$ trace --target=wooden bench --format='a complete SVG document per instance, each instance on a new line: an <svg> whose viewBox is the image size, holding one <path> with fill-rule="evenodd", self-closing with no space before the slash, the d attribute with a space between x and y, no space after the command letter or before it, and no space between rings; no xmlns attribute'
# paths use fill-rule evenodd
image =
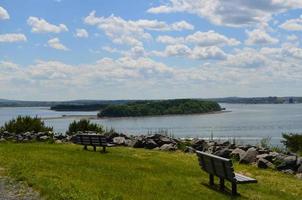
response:
<svg viewBox="0 0 302 200"><path fill-rule="evenodd" d="M79 134L77 135L76 135L73 141L76 144L84 145L84 150L87 150L87 146L93 146L94 151L96 151L96 148L97 146L102 147L102 151L100 151L106 153L106 147L114 146L113 145L108 143L107 140L106 136L95 134Z"/></svg>
<svg viewBox="0 0 302 200"><path fill-rule="evenodd" d="M237 184L256 183L257 183L257 180L237 173L234 173L233 165L231 160L203 152L199 151L196 151L201 169L205 171L209 174L209 183L212 187L214 184L214 176L215 176L219 177L220 181L220 189L223 190L225 189L224 181L227 180L231 182L232 186L232 195L237 195Z"/></svg>

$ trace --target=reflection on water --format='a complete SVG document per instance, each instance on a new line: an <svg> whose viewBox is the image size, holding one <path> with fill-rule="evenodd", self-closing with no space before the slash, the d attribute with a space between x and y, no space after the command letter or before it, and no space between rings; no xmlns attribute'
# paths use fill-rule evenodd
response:
<svg viewBox="0 0 302 200"><path fill-rule="evenodd" d="M162 129L177 137L200 137L209 138L212 134L217 138L236 138L254 143L265 137L271 137L273 145L280 142L282 132L295 132L302 133L302 104L263 105L228 104L222 104L227 110L232 111L218 114L200 115L187 115L133 118L96 119L92 121L103 125L108 128L112 127L118 131L129 134L146 134L150 132ZM94 115L98 112L60 112L52 111L47 108L38 108L0 108L0 126L6 121L18 115L27 115L45 117L58 117L64 115ZM53 126L56 131L61 132L65 132L69 124L73 119L51 119L45 120L45 124Z"/></svg>

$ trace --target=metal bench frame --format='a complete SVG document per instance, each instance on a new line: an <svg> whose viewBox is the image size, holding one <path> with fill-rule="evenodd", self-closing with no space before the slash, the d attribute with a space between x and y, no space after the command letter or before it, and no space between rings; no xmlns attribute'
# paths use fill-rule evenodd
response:
<svg viewBox="0 0 302 200"><path fill-rule="evenodd" d="M231 182L232 186L232 195L237 195L237 184L257 183L257 180L243 175L242 174L234 173L233 165L231 160L200 151L196 151L201 169L209 173L209 182L210 186L214 186L214 176L215 176L219 177L220 181L220 189L223 190L225 189L225 179Z"/></svg>
<svg viewBox="0 0 302 200"><path fill-rule="evenodd" d="M96 134L79 134L75 136L75 140L74 143L77 144L84 145L84 150L88 150L88 146L93 146L94 151L96 151L96 148L97 146L102 147L102 151L100 152L105 153L106 151L106 147L114 146L107 142L107 138L105 136Z"/></svg>

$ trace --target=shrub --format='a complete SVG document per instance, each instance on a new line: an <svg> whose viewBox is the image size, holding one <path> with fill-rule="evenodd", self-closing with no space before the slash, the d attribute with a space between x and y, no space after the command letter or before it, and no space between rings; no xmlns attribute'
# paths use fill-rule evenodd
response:
<svg viewBox="0 0 302 200"><path fill-rule="evenodd" d="M36 116L37 117L23 116L18 116L18 117L7 122L0 128L1 132L7 131L11 133L16 133L16 134L28 132L36 132L34 133L40 132L44 132L51 131L54 129L51 127L47 127L41 119Z"/></svg>
<svg viewBox="0 0 302 200"><path fill-rule="evenodd" d="M302 150L302 134L298 134L290 133L288 134L282 134L282 135L284 139L285 140L281 141L290 151L295 152L300 152L301 154Z"/></svg>
<svg viewBox="0 0 302 200"><path fill-rule="evenodd" d="M104 133L104 130L102 126L94 123L91 123L90 120L84 119L79 120L81 121L73 121L69 126L69 128L67 132L65 133L68 135L73 135L80 131L82 132L93 131L97 133Z"/></svg>

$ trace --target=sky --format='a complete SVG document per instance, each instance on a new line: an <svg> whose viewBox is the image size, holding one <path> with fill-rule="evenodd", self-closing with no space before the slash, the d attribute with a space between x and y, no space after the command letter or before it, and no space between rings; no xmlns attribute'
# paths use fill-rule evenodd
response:
<svg viewBox="0 0 302 200"><path fill-rule="evenodd" d="M302 35L302 0L131 0L4 0L0 0L0 98L28 100L113 99L156 99L179 98L204 98L238 96L244 97L261 96L302 96L302 49L300 40Z"/></svg>

